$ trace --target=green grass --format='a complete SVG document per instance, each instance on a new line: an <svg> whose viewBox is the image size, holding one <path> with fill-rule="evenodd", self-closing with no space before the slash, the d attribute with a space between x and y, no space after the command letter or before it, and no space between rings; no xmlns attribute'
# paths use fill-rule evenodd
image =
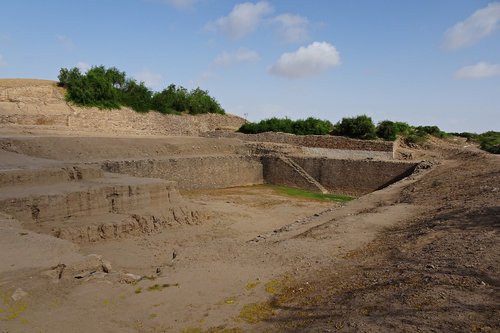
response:
<svg viewBox="0 0 500 333"><path fill-rule="evenodd" d="M289 187L270 185L274 190L280 194L286 195L290 196L316 200L326 201L343 202L347 202L353 200L354 198L349 196L334 194L324 194L316 192L312 192L300 189L293 188Z"/></svg>

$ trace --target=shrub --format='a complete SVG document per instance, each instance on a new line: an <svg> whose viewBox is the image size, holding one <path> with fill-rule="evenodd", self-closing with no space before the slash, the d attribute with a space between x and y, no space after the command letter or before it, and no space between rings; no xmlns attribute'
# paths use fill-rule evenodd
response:
<svg viewBox="0 0 500 333"><path fill-rule="evenodd" d="M197 88L189 92L185 88L172 85L161 92L154 93L141 82L126 77L125 73L114 67L107 69L103 66L94 66L83 75L78 68L67 69L63 67L58 74L58 85L67 88L66 99L80 106L95 106L101 108L118 108L122 105L128 106L139 112L146 112L150 110L154 110L164 113L172 113L187 112L191 114L212 113L225 114L219 103L204 90Z"/></svg>
<svg viewBox="0 0 500 333"><path fill-rule="evenodd" d="M480 144L480 148L488 152L495 154L500 154L500 132L490 131L488 131L477 136L477 140L478 140Z"/></svg>
<svg viewBox="0 0 500 333"><path fill-rule="evenodd" d="M376 139L376 128L371 118L365 115L360 115L360 116L349 118L344 118L335 125L332 134L337 135L346 136L351 138L366 139Z"/></svg>
<svg viewBox="0 0 500 333"><path fill-rule="evenodd" d="M478 136L478 134L469 132L459 132L461 133L454 132L450 132L452 133L448 133L448 135L452 135L454 136L466 138L468 140L476 140Z"/></svg>
<svg viewBox="0 0 500 333"><path fill-rule="evenodd" d="M410 144L418 144L418 145L422 144L427 140L428 134L427 134L423 132L412 131L407 135L404 138L405 143Z"/></svg>
<svg viewBox="0 0 500 333"><path fill-rule="evenodd" d="M240 127L239 132L249 134L253 134L272 131L273 132L280 132L301 135L326 135L332 130L333 126L328 120L322 120L311 117L304 120L299 119L295 121L287 118L281 118L272 117L274 118L265 119L257 123L247 123Z"/></svg>
<svg viewBox="0 0 500 333"><path fill-rule="evenodd" d="M292 123L292 133L300 135L323 135L327 134L332 131L333 127L330 121L326 120L321 120L311 117L304 120L299 119Z"/></svg>
<svg viewBox="0 0 500 333"><path fill-rule="evenodd" d="M153 109L162 113L170 113L183 112L188 110L189 106L189 93L186 88L180 87L176 87L173 83L167 87L167 88L160 92L158 92L153 95L151 104Z"/></svg>
<svg viewBox="0 0 500 333"><path fill-rule="evenodd" d="M417 126L419 127L415 127L415 131L431 135L436 137L443 138L447 136L448 135L444 132L440 130L438 126Z"/></svg>
<svg viewBox="0 0 500 333"><path fill-rule="evenodd" d="M188 108L190 114L213 113L224 114L224 111L216 100L209 96L208 92L200 89L201 88L196 88L189 93L188 98L188 104L189 110Z"/></svg>
<svg viewBox="0 0 500 333"><path fill-rule="evenodd" d="M394 141L396 138L398 133L396 124L394 122L387 120L383 120L385 121L380 122L377 127L376 129L376 133L378 137L388 141Z"/></svg>
<svg viewBox="0 0 500 333"><path fill-rule="evenodd" d="M376 132L377 137L381 138L388 141L394 141L398 135L406 136L411 132L411 127L407 123L401 122L393 122L389 120L384 120L377 125Z"/></svg>
<svg viewBox="0 0 500 333"><path fill-rule="evenodd" d="M124 85L121 96L121 102L125 105L130 107L138 112L148 112L151 108L151 100L152 92L145 86L143 82L138 83L132 79L128 79Z"/></svg>

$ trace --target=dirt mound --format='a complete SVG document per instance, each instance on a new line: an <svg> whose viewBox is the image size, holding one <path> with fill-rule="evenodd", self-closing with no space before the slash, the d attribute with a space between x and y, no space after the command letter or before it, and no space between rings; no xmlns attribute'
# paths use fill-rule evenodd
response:
<svg viewBox="0 0 500 333"><path fill-rule="evenodd" d="M163 115L157 112L138 113L129 108L123 108L119 110L101 110L97 108L81 108L67 103L64 99L65 90L57 86L55 81L18 79L0 79L0 126L2 132L13 133L56 133L68 135L130 135L195 136L205 132L217 130L226 130L235 131L246 121L242 118L234 115L205 114L195 116L189 115Z"/></svg>

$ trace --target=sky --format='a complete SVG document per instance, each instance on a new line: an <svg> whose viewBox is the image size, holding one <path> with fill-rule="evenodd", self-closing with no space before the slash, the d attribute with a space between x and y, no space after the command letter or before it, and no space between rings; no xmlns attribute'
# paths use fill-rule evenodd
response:
<svg viewBox="0 0 500 333"><path fill-rule="evenodd" d="M226 0L45 0L4 0L0 6L0 78L33 78L57 80L60 68L79 67L83 72L91 66L116 67L158 92L172 83L191 89L200 87L216 98L227 112L255 121L271 117L306 118L310 116L337 122L342 118L365 114L377 122L387 119L407 122L413 125L436 125L448 132L500 130L500 1L463 0L295 0L240 1Z"/></svg>

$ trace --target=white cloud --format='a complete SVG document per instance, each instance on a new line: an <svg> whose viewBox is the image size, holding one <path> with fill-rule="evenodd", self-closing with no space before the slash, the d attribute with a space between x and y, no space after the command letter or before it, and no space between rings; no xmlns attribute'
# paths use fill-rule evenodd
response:
<svg viewBox="0 0 500 333"><path fill-rule="evenodd" d="M80 72L84 73L88 71L91 67L88 63L82 62L78 62L76 65L76 66L80 71Z"/></svg>
<svg viewBox="0 0 500 333"><path fill-rule="evenodd" d="M480 62L476 64L463 67L455 73L455 78L460 79L475 79L494 76L500 76L500 64L489 64L485 62Z"/></svg>
<svg viewBox="0 0 500 333"><path fill-rule="evenodd" d="M290 79L298 79L313 75L319 74L335 66L340 65L341 61L339 53L334 46L326 42L315 42L306 47L300 47L297 51L290 53L284 53L274 65L269 68L269 73Z"/></svg>
<svg viewBox="0 0 500 333"><path fill-rule="evenodd" d="M216 67L227 67L241 63L250 62L254 62L260 60L260 58L257 52L245 48L241 48L234 52L227 52L225 51L218 55L213 62L212 65Z"/></svg>
<svg viewBox="0 0 500 333"><path fill-rule="evenodd" d="M280 37L284 42L289 43L294 43L301 42L305 40L309 37L308 28L309 22L307 18L300 16L286 13L277 16L272 19L272 22L278 25L278 33Z"/></svg>
<svg viewBox="0 0 500 333"><path fill-rule="evenodd" d="M159 86L162 82L162 76L147 69L145 69L135 75L134 74L134 78L141 82L144 82L145 85L150 88L154 88Z"/></svg>
<svg viewBox="0 0 500 333"><path fill-rule="evenodd" d="M7 63L5 59L1 53L0 56L0 68L8 66L7 65Z"/></svg>
<svg viewBox="0 0 500 333"><path fill-rule="evenodd" d="M227 16L221 17L214 21L209 23L204 27L208 30L221 32L228 37L234 40L242 38L252 32L255 31L265 16L273 12L272 6L266 1L261 1L255 4L253 3L247 2L235 5L231 12Z"/></svg>
<svg viewBox="0 0 500 333"><path fill-rule="evenodd" d="M64 48L67 51L72 51L76 49L76 46L72 40L68 37L64 35L57 35L56 37L59 42Z"/></svg>
<svg viewBox="0 0 500 333"><path fill-rule="evenodd" d="M491 34L500 27L500 2L495 2L489 4L484 8L478 10L465 20L456 24L446 31L443 46L449 49L455 49L468 46Z"/></svg>

